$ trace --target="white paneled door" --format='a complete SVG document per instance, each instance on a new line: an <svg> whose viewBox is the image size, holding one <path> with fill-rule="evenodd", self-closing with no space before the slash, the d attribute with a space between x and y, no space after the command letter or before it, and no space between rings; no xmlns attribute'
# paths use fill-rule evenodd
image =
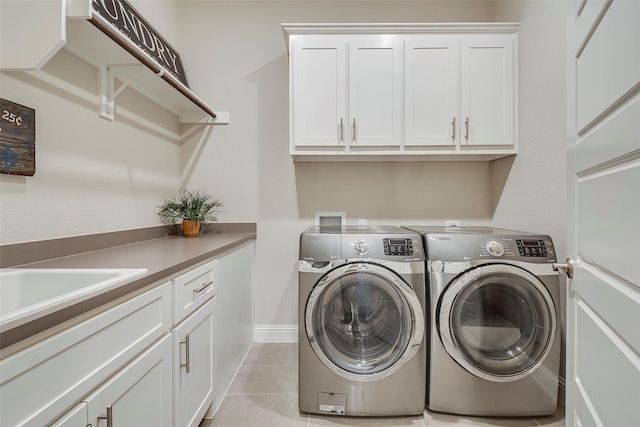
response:
<svg viewBox="0 0 640 427"><path fill-rule="evenodd" d="M637 410L640 399L640 134L638 130L640 111L640 0L569 1L567 31L569 191L570 201L569 254L575 261L574 276L568 287L567 316L567 426L638 426Z"/></svg>

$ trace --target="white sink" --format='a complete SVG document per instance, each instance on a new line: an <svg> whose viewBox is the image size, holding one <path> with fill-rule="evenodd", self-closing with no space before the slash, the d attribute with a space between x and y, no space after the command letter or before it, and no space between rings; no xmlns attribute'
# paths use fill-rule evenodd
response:
<svg viewBox="0 0 640 427"><path fill-rule="evenodd" d="M39 269L17 268L0 270L0 328L4 330L11 328L115 288L136 277L146 273L147 269Z"/></svg>

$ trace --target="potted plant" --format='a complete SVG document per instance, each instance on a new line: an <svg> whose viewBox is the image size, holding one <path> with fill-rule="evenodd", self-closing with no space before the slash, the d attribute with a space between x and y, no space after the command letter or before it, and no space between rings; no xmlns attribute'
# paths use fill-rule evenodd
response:
<svg viewBox="0 0 640 427"><path fill-rule="evenodd" d="M197 191L184 190L177 196L173 196L170 198L163 198L164 203L160 208L159 214L166 223L174 224L181 220L183 233L184 237L196 237L199 235L200 227L203 222L217 222L218 218L215 214L218 208L223 206L223 202L210 195Z"/></svg>

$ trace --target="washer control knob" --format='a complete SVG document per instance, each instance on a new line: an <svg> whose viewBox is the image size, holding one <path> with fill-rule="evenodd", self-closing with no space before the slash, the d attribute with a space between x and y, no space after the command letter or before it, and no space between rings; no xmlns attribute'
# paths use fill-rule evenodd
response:
<svg viewBox="0 0 640 427"><path fill-rule="evenodd" d="M493 256L498 256L498 257L503 255L505 251L504 247L502 243L498 241L493 240L486 243L486 248L489 254Z"/></svg>
<svg viewBox="0 0 640 427"><path fill-rule="evenodd" d="M369 249L369 245L363 240L358 240L354 245L354 249L357 254L362 255L366 254L367 253Z"/></svg>

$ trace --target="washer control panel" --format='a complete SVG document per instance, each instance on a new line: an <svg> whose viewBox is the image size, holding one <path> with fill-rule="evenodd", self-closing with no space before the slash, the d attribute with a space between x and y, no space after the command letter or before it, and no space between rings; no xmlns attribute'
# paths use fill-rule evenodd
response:
<svg viewBox="0 0 640 427"><path fill-rule="evenodd" d="M346 259L361 258L406 262L423 260L422 244L419 236L411 237L407 235L395 236L359 235L361 236L343 236L342 243L342 258Z"/></svg>
<svg viewBox="0 0 640 427"><path fill-rule="evenodd" d="M384 261L403 262L424 262L424 254L421 236L418 234L399 227L391 226L384 226L356 227L348 226L340 230L322 231L313 226L301 233L300 241L300 260L311 262L330 262L336 260L367 259Z"/></svg>
<svg viewBox="0 0 640 427"><path fill-rule="evenodd" d="M504 255L505 251L504 245L500 242L495 240L491 240L486 243L485 247L487 251L490 255L499 257L500 256Z"/></svg>
<svg viewBox="0 0 640 427"><path fill-rule="evenodd" d="M369 250L369 245L366 241L362 240L359 240L354 243L354 250L357 254L362 255L366 254Z"/></svg>
<svg viewBox="0 0 640 427"><path fill-rule="evenodd" d="M385 255L413 256L414 254L412 239L404 238L383 238L384 251Z"/></svg>

